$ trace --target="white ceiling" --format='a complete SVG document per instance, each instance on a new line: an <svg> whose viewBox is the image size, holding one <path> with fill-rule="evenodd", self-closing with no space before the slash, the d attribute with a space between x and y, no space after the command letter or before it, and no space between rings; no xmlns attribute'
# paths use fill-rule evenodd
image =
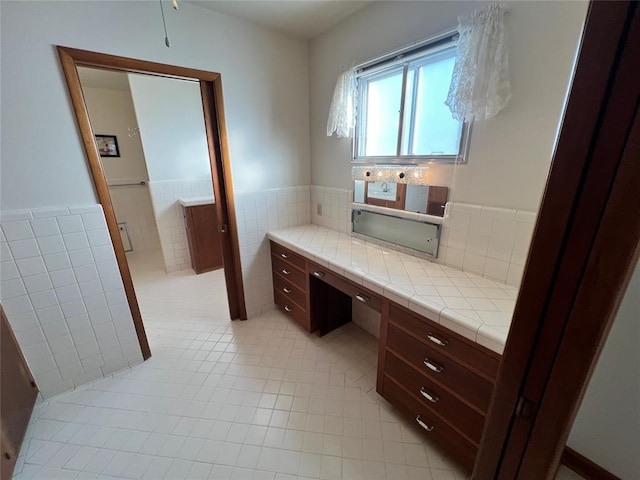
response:
<svg viewBox="0 0 640 480"><path fill-rule="evenodd" d="M372 1L350 0L238 0L233 1L221 0L191 0L190 3L215 11L244 19L282 32L303 39L310 39L322 33L356 11L370 3Z"/></svg>
<svg viewBox="0 0 640 480"><path fill-rule="evenodd" d="M129 87L128 79L126 73L114 71L93 68L79 67L78 72L82 86L87 87L102 88L115 90L128 91Z"/></svg>

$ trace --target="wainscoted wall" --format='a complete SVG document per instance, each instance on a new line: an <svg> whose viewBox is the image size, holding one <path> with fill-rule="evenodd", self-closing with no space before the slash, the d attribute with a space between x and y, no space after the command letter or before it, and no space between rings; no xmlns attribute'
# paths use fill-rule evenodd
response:
<svg viewBox="0 0 640 480"><path fill-rule="evenodd" d="M351 222L351 214L353 195L353 191L345 189L317 186L313 184L310 188L311 200L311 223L333 229L343 233L350 234L352 229Z"/></svg>
<svg viewBox="0 0 640 480"><path fill-rule="evenodd" d="M272 279L269 242L265 235L269 231L310 223L310 190L309 186L299 186L236 195L235 200L245 297L247 311L249 318L274 308Z"/></svg>
<svg viewBox="0 0 640 480"><path fill-rule="evenodd" d="M445 264L514 286L520 286L524 266L529 249L537 214L529 211L521 211L483 206L449 202L446 207L439 252L439 260Z"/></svg>
<svg viewBox="0 0 640 480"><path fill-rule="evenodd" d="M159 236L166 271L171 272L189 268L191 265L182 207L177 201L182 198L205 197L213 197L213 186L211 177L197 179L166 181L149 181L149 190Z"/></svg>
<svg viewBox="0 0 640 480"><path fill-rule="evenodd" d="M438 259L435 261L514 286L520 285L537 213L533 212L448 202L443 220ZM351 229L352 190L317 186L313 185L311 189L311 223L323 226L349 234ZM318 205L321 205L322 215L318 215Z"/></svg>
<svg viewBox="0 0 640 480"><path fill-rule="evenodd" d="M113 206L115 211L118 222L127 222L128 229L134 252L143 252L156 250L160 248L160 241L148 186L130 186L126 187L113 187L109 189ZM134 183L140 180L128 180L115 180L109 183Z"/></svg>
<svg viewBox="0 0 640 480"><path fill-rule="evenodd" d="M2 212L0 221L2 233L0 254L2 286L0 298L42 395L46 398L141 362L142 356L102 209L100 205Z"/></svg>

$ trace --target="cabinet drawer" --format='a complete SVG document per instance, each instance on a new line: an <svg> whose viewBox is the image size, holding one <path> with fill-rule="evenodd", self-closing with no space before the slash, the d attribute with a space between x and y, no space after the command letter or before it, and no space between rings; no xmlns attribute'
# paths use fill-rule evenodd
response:
<svg viewBox="0 0 640 480"><path fill-rule="evenodd" d="M399 410L409 416L418 429L424 433L426 438L430 438L446 451L466 469L472 471L477 453L477 446L452 428L442 419L433 413L410 395L399 385L390 378L384 377L384 397ZM422 424L418 423L418 419Z"/></svg>
<svg viewBox="0 0 640 480"><path fill-rule="evenodd" d="M294 302L293 302L282 293L279 291L274 289L274 300L276 304L282 308L285 312L289 316L306 329L309 330L309 318L307 312L304 310Z"/></svg>
<svg viewBox="0 0 640 480"><path fill-rule="evenodd" d="M423 317L417 316L400 309L392 304L389 316L390 320L402 326L415 334L424 342L436 350L444 352L474 367L495 380L499 366L500 360L489 353L482 351L480 347L449 330Z"/></svg>
<svg viewBox="0 0 640 480"><path fill-rule="evenodd" d="M274 274L277 274L281 276L289 282L305 292L307 291L306 272L300 270L278 257L272 256L272 265Z"/></svg>
<svg viewBox="0 0 640 480"><path fill-rule="evenodd" d="M307 294L279 275L274 273L273 276L273 282L274 290L280 293L285 297L296 303L299 306L306 310L307 300Z"/></svg>
<svg viewBox="0 0 640 480"><path fill-rule="evenodd" d="M382 299L363 287L357 285L334 273L325 268L308 261L308 273L352 297L353 300L360 302L381 313Z"/></svg>
<svg viewBox="0 0 640 480"><path fill-rule="evenodd" d="M493 388L493 384L431 347L417 340L389 323L387 334L387 348L391 350L409 363L414 366L426 376L437 383L446 387L455 392L463 398L486 413L489 403Z"/></svg>
<svg viewBox="0 0 640 480"><path fill-rule="evenodd" d="M303 257L280 245L272 241L271 242L271 251L272 255L286 261L291 264L296 266L304 271L306 261Z"/></svg>
<svg viewBox="0 0 640 480"><path fill-rule="evenodd" d="M398 357L391 352L387 352L385 362L384 373L409 391L422 403L476 443L480 442L484 421L484 416L461 401L439 385L427 377L419 373Z"/></svg>

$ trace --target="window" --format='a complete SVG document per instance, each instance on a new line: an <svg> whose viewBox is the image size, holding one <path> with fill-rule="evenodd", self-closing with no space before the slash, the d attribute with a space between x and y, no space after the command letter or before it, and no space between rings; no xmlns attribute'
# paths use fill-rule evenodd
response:
<svg viewBox="0 0 640 480"><path fill-rule="evenodd" d="M363 68L358 74L359 101L354 154L354 161L412 163L426 161L451 162L455 161L464 162L469 131L468 126L454 119L445 103L455 62L455 45L451 36L443 40L379 63Z"/></svg>

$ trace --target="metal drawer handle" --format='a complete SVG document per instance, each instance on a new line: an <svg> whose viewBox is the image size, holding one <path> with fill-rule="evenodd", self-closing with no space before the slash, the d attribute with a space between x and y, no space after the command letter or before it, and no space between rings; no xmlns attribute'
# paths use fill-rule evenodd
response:
<svg viewBox="0 0 640 480"><path fill-rule="evenodd" d="M315 277L320 278L324 277L325 275L325 273L321 271L314 271L313 274Z"/></svg>
<svg viewBox="0 0 640 480"><path fill-rule="evenodd" d="M432 395L425 390L422 386L419 393L428 400L433 403L437 403L439 401L439 397Z"/></svg>
<svg viewBox="0 0 640 480"><path fill-rule="evenodd" d="M355 298L359 301L363 303L367 303L370 299L369 297L363 294L359 293L355 295Z"/></svg>
<svg viewBox="0 0 640 480"><path fill-rule="evenodd" d="M437 373L441 373L444 369L445 368L432 362L429 358L425 358L423 362L426 367L433 371Z"/></svg>
<svg viewBox="0 0 640 480"><path fill-rule="evenodd" d="M446 340L442 340L430 332L425 336L431 341L436 344L440 346L446 346L450 343Z"/></svg>
<svg viewBox="0 0 640 480"><path fill-rule="evenodd" d="M293 309L291 309L293 308L287 305L284 306L285 311L290 312L292 312Z"/></svg>
<svg viewBox="0 0 640 480"><path fill-rule="evenodd" d="M283 287L283 291L288 294L292 292L292 290L291 289L287 287Z"/></svg>
<svg viewBox="0 0 640 480"><path fill-rule="evenodd" d="M416 422L424 429L429 432L433 431L435 427L433 426L428 425L421 420L420 416L419 414L416 418Z"/></svg>
<svg viewBox="0 0 640 480"><path fill-rule="evenodd" d="M290 257L287 254L283 253L281 253L280 255L283 259L287 259Z"/></svg>
<svg viewBox="0 0 640 480"><path fill-rule="evenodd" d="M285 275L289 275L291 273L288 269L284 268L286 269L282 269L282 273Z"/></svg>

